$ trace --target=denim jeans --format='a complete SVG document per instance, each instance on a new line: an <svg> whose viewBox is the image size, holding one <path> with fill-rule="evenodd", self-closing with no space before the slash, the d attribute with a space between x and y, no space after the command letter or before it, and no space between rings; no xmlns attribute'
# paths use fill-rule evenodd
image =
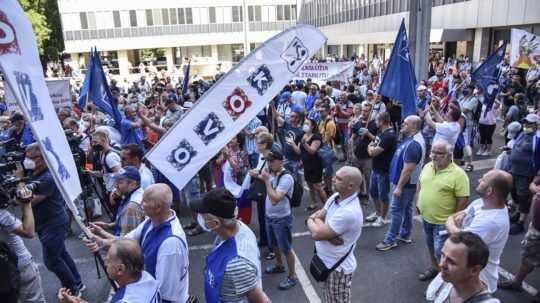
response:
<svg viewBox="0 0 540 303"><path fill-rule="evenodd" d="M398 234L401 238L408 239L410 236L412 227L413 213L413 201L416 190L416 187L403 188L400 198L398 198L393 195L395 189L395 185L391 183L390 192L391 199L390 208L390 212L391 220L389 228L386 233L384 241L386 243L394 243Z"/></svg>
<svg viewBox="0 0 540 303"><path fill-rule="evenodd" d="M272 250L277 247L283 254L287 255L292 249L292 223L293 217L290 215L282 218L272 218L266 217L266 225L268 244L269 248Z"/></svg>
<svg viewBox="0 0 540 303"><path fill-rule="evenodd" d="M448 237L448 233L441 234L441 232L446 231L446 226L443 224L433 224L423 220L423 225L424 233L426 237L426 243L431 254L435 256L437 260L440 260L442 247L443 247L444 243Z"/></svg>
<svg viewBox="0 0 540 303"><path fill-rule="evenodd" d="M48 227L39 232L38 234L42 247L43 257L45 266L56 275L61 282L62 287L69 288L72 292L76 291L79 284L81 284L81 278L79 273L73 260L67 251L65 245L67 230L67 226L58 226Z"/></svg>

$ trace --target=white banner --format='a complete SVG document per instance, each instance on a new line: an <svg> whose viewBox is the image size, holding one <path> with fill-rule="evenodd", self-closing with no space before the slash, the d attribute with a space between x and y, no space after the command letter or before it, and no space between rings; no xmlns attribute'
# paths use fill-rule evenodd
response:
<svg viewBox="0 0 540 303"><path fill-rule="evenodd" d="M511 45L510 62L511 66L519 68L526 69L533 67L535 64L534 57L540 54L540 36L535 35L526 31L518 29L511 29Z"/></svg>
<svg viewBox="0 0 540 303"><path fill-rule="evenodd" d="M146 156L153 165L180 189L216 154L260 112L267 104L294 76L305 62L314 55L325 42L326 38L317 28L307 25L297 25L271 38L261 45L247 56L207 91L186 115L181 118Z"/></svg>
<svg viewBox="0 0 540 303"><path fill-rule="evenodd" d="M304 79L310 78L314 81L332 81L337 80L345 82L353 76L354 69L355 65L354 62L336 62L334 63L307 63L302 66L296 74L297 79Z"/></svg>
<svg viewBox="0 0 540 303"><path fill-rule="evenodd" d="M39 59L35 37L31 25L22 9L16 0L0 0L0 34L0 56L0 69L3 73L6 81L18 102L19 106L32 129L34 135L40 147L51 173L69 208L75 214L79 214L73 202L81 192L81 187L74 159L67 142L66 138L55 111L46 86L41 63Z"/></svg>
<svg viewBox="0 0 540 303"><path fill-rule="evenodd" d="M71 98L70 83L69 79L47 79L46 83L49 94L54 107L56 110L67 107L71 108L72 106ZM9 111L20 111L17 101L10 88L8 85L5 85L5 98L7 107Z"/></svg>

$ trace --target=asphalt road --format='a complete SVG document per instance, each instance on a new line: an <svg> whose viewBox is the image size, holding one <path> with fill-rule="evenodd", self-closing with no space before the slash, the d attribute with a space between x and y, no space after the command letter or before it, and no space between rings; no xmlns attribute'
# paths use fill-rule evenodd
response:
<svg viewBox="0 0 540 303"><path fill-rule="evenodd" d="M425 302L424 295L428 283L419 281L416 276L429 266L429 260L424 242L422 227L418 220L414 220L414 225L412 238L414 242L386 252L375 251L375 245L382 240L387 227L375 228L365 227L354 251L358 264L352 283L353 302ZM313 251L313 243L303 223L307 216L304 207L308 205L306 192L302 207L294 209L294 234L293 247L298 259L297 270L302 283L287 292L276 289L279 283L286 275L263 275L263 287L273 302L289 302L294 299L295 303L312 302L320 302L322 295L321 285L317 284L309 275L309 264ZM98 279L94 259L76 237L72 237L67 240L68 250L74 258L88 288L82 297L91 302L105 302L109 296L110 288L105 277ZM190 253L190 292L204 302L203 281L204 256L208 253L213 237L210 233L189 239ZM56 277L42 265L41 246L37 238L25 242L39 265L47 302L55 302L57 289L61 286ZM510 236L504 251L501 262L501 268L505 271L516 273L520 262L520 243L524 234ZM471 192L475 188L481 175L491 168L494 162L493 157L477 157L475 164L475 171L469 174L471 185ZM528 292L517 293L500 290L494 294L504 302L528 302L532 296ZM530 292L534 293L540 286L540 271L533 271L525 281L531 286ZM371 205L364 207L364 216L371 214ZM255 209L251 228L257 230ZM262 269L272 262L263 260ZM496 142L500 144L502 138L496 134ZM477 198L477 194L472 192L471 201Z"/></svg>

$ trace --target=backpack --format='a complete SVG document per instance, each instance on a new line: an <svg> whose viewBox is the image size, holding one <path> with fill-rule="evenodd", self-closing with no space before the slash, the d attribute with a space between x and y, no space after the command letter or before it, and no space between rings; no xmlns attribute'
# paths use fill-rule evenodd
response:
<svg viewBox="0 0 540 303"><path fill-rule="evenodd" d="M287 199L288 199L290 204L292 208L298 207L301 205L304 189L301 183L297 181L292 173L286 170L284 170L278 177L276 184L279 184L280 180L282 176L288 174L292 177L293 177L293 193L291 197L290 198L288 194L286 194Z"/></svg>
<svg viewBox="0 0 540 303"><path fill-rule="evenodd" d="M4 241L0 241L0 293L5 294L18 294L20 286L20 273L17 266L18 262L18 258L17 256Z"/></svg>

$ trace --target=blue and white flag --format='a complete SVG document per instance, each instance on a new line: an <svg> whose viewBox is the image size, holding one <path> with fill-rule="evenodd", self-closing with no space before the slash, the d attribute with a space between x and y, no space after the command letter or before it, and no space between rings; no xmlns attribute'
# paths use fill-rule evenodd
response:
<svg viewBox="0 0 540 303"><path fill-rule="evenodd" d="M47 88L43 74L42 65L39 59L35 37L31 25L17 0L0 0L0 68L8 85L13 93L24 116L40 146L43 155L49 169L67 205L74 215L78 215L78 211L73 202L81 193L81 187L75 162L64 133L63 129L57 116Z"/></svg>
<svg viewBox="0 0 540 303"><path fill-rule="evenodd" d="M186 65L182 84L182 88L183 96L189 95L189 89L188 89L190 73L190 69L191 61L189 61L187 67ZM193 99L192 101L194 101Z"/></svg>
<svg viewBox="0 0 540 303"><path fill-rule="evenodd" d="M409 44L404 21L403 19L400 28L398 32L386 70L385 70L383 79L379 89L379 94L399 101L402 105L402 118L404 119L410 115L416 114L416 87L417 83L412 62L410 55Z"/></svg>
<svg viewBox="0 0 540 303"><path fill-rule="evenodd" d="M300 68L315 54L326 41L326 37L316 28L308 25L297 25L269 39L252 52L225 75L204 94L188 113L179 120L154 147L146 156L153 165L179 189L183 188L195 174L238 133L268 104L295 75Z"/></svg>
<svg viewBox="0 0 540 303"><path fill-rule="evenodd" d="M79 106L84 109L87 99L94 103L98 109L107 114L115 121L115 128L120 129L120 125L122 118L117 105L117 100L113 97L110 89L108 85L106 77L104 73L99 54L95 48L91 52L90 61L81 92L79 98Z"/></svg>
<svg viewBox="0 0 540 303"><path fill-rule="evenodd" d="M484 114L485 116L491 109L495 99L500 90L499 84L500 70L499 66L503 61L505 54L507 44L503 43L500 47L485 60L471 75L472 81L482 88L484 95L484 102L486 106L486 110Z"/></svg>

